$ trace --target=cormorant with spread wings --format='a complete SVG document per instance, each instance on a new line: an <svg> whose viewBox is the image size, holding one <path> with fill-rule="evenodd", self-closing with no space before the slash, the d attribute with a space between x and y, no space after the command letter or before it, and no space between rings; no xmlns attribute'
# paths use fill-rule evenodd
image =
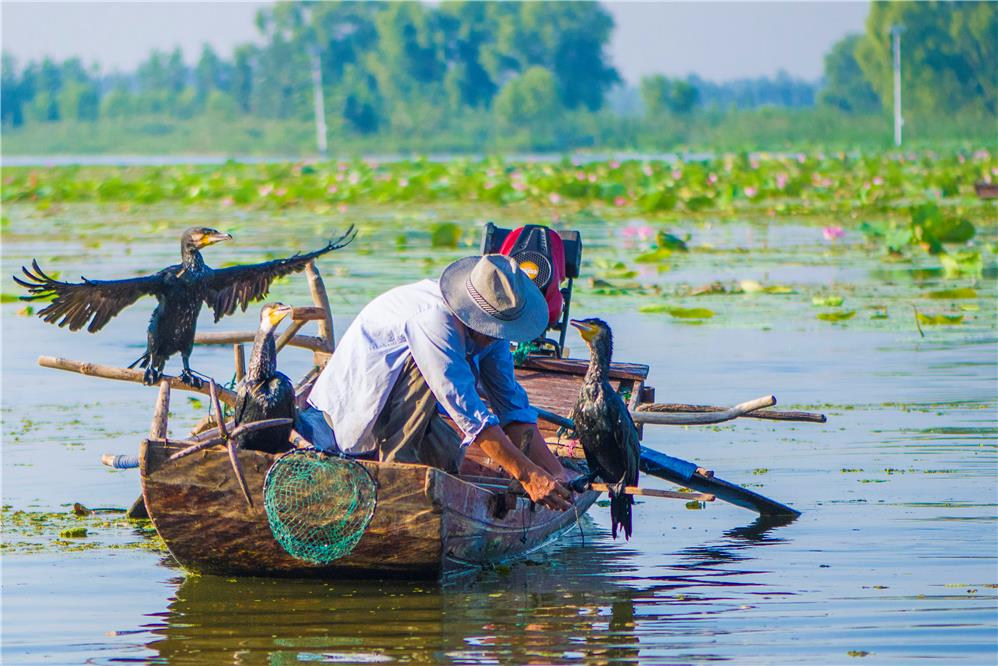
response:
<svg viewBox="0 0 998 666"><path fill-rule="evenodd" d="M154 295L158 301L149 323L146 352L129 367L145 367L144 384L157 383L169 357L178 352L182 354L183 370L179 378L193 386L200 386L201 381L194 376L189 366L198 316L203 303L211 307L216 322L240 308L244 311L251 302L266 296L274 279L301 270L316 257L345 246L355 238L355 231L352 225L343 235L315 251L266 262L213 269L204 264L200 249L231 238L229 234L205 227L191 227L181 237L182 262L148 276L119 280L91 280L84 278L78 283L63 282L47 276L33 259L31 269L22 267L25 278L15 276L14 280L31 293L22 300L55 299L37 314L45 321L75 331L85 327L93 334L120 312L143 296Z"/></svg>

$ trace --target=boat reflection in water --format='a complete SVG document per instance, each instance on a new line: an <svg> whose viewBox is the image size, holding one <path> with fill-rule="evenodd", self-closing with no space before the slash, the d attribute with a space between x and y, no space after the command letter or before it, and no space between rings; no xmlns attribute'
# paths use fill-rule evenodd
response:
<svg viewBox="0 0 998 666"><path fill-rule="evenodd" d="M584 538L578 532L526 560L447 583L388 581L329 581L191 576L181 582L161 625L149 628L156 637L146 645L165 663L297 664L302 662L353 663L408 662L544 664L572 662L589 663L630 663L690 652L690 615L686 606L662 595L678 587L727 585L738 582L715 580L719 564L752 557L744 550L754 544L779 543L769 535L773 525L754 525L727 533L721 544L682 551L657 557L669 560L674 575L643 577L634 561L646 558L593 526L591 519L583 518ZM701 625L710 615L699 615L694 624Z"/></svg>

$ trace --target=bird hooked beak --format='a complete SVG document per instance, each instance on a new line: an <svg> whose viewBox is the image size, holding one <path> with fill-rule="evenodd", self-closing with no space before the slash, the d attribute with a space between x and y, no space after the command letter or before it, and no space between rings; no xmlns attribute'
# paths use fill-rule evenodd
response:
<svg viewBox="0 0 998 666"><path fill-rule="evenodd" d="M266 314L272 328L276 326L292 312L293 308L290 306L279 303L274 303Z"/></svg>
<svg viewBox="0 0 998 666"><path fill-rule="evenodd" d="M212 233L204 234L197 241L197 246L200 248L215 244L216 243L232 239L231 235L223 232L213 231Z"/></svg>
<svg viewBox="0 0 998 666"><path fill-rule="evenodd" d="M592 325L580 320L572 319L569 323L578 329L582 338L588 342L595 336L598 330L596 326Z"/></svg>

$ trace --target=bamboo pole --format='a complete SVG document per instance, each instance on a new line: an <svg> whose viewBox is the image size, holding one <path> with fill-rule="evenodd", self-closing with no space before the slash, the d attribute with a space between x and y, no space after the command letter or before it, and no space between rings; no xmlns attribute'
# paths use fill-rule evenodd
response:
<svg viewBox="0 0 998 666"><path fill-rule="evenodd" d="M292 321L322 321L325 319L326 313L321 307L313 306L306 306L304 307L293 307L291 313Z"/></svg>
<svg viewBox="0 0 998 666"><path fill-rule="evenodd" d="M678 499L688 501L695 501L712 502L716 500L715 495L708 493L671 491L633 486L626 486L624 492L630 495L661 498L666 499ZM459 479L478 485L484 485L500 489L505 489L514 494L525 494L523 487L518 481L506 478L485 476L461 475ZM611 489L608 484L595 482L589 485L591 489L600 492L607 492Z"/></svg>
<svg viewBox="0 0 998 666"><path fill-rule="evenodd" d="M828 422L824 414L799 411L785 411L762 409L741 415L744 417L770 420L793 421L821 423ZM698 413L723 411L727 408L713 406L676 403L643 403L638 406L635 411L639 412Z"/></svg>
<svg viewBox="0 0 998 666"><path fill-rule="evenodd" d="M166 438L168 431L168 420L170 400L170 382L163 378L159 385L159 392L153 417L150 425L149 438Z"/></svg>
<svg viewBox="0 0 998 666"><path fill-rule="evenodd" d="M221 332L214 332L198 333L195 338L195 344L212 345L250 343L254 341L257 331L234 332L223 331ZM286 344L290 346L316 351L326 351L325 344L320 337L308 335L294 335Z"/></svg>
<svg viewBox="0 0 998 666"><path fill-rule="evenodd" d="M234 357L235 375L237 383L242 381L246 372L245 350L243 344L234 344L233 347Z"/></svg>
<svg viewBox="0 0 998 666"><path fill-rule="evenodd" d="M306 265L306 276L314 304L325 311L325 317L318 321L319 336L325 343L324 351L333 352L335 348L335 342L334 327L328 295L321 275L315 265L313 260Z"/></svg>
<svg viewBox="0 0 998 666"><path fill-rule="evenodd" d="M721 411L697 413L673 413L640 411L631 413L632 420L636 423L664 425L696 425L713 424L731 420L759 409L776 405L776 397L769 395L745 402Z"/></svg>
<svg viewBox="0 0 998 666"><path fill-rule="evenodd" d="M59 357L39 356L38 361L39 366L73 372L84 375L129 382L142 383L144 375L142 371L94 363L83 362ZM164 375L162 379L168 382L171 389L176 389L210 395L210 391L207 385L195 388L181 381L178 377ZM219 399L228 405L233 406L236 398L235 392L219 387Z"/></svg>
<svg viewBox="0 0 998 666"><path fill-rule="evenodd" d="M669 491L631 486L625 486L624 493L631 495L685 500L688 501L698 501L711 502L715 501L715 495L706 493ZM591 489L603 492L608 492L610 488L606 483L591 483Z"/></svg>
<svg viewBox="0 0 998 666"><path fill-rule="evenodd" d="M299 330L307 324L309 320L303 320L299 321L293 321L281 336L276 340L276 351L279 352L295 337Z"/></svg>

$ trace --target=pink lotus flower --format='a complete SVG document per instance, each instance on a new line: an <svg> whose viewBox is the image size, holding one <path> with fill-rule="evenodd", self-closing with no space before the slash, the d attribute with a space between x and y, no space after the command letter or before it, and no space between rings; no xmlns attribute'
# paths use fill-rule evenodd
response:
<svg viewBox="0 0 998 666"><path fill-rule="evenodd" d="M619 196L614 199L614 205L617 207L621 207L627 205L628 201L624 196Z"/></svg>
<svg viewBox="0 0 998 666"><path fill-rule="evenodd" d="M350 184L356 184L358 183L360 179L360 175L356 172L355 171L350 173L348 180Z"/></svg>
<svg viewBox="0 0 998 666"><path fill-rule="evenodd" d="M651 166L646 164L642 167L642 171L645 176L650 177L652 176L654 172Z"/></svg>
<svg viewBox="0 0 998 666"><path fill-rule="evenodd" d="M272 184L265 184L265 185L258 187L258 192L259 196L264 197L268 196L272 191L273 193L274 188Z"/></svg>
<svg viewBox="0 0 998 666"><path fill-rule="evenodd" d="M585 181L587 177L585 173L585 172L580 170L575 173L575 176L578 181Z"/></svg>
<svg viewBox="0 0 998 666"><path fill-rule="evenodd" d="M629 226L623 227L620 231L620 235L624 238L630 240L635 240L645 241L650 239L655 236L655 230L651 226L644 224L636 226Z"/></svg>
<svg viewBox="0 0 998 666"><path fill-rule="evenodd" d="M336 194L338 191L338 187L335 185L330 185L327 189L327 193L330 194Z"/></svg>
<svg viewBox="0 0 998 666"><path fill-rule="evenodd" d="M340 203L337 208L340 213L346 213L348 210L348 205L344 203Z"/></svg>
<svg viewBox="0 0 998 666"><path fill-rule="evenodd" d="M281 197L285 196L287 193L287 189L283 187L276 189L274 192L275 195Z"/></svg>
<svg viewBox="0 0 998 666"><path fill-rule="evenodd" d="M882 186L884 184L884 180L883 178L879 176L875 176L872 181L874 185L878 186Z"/></svg>
<svg viewBox="0 0 998 666"><path fill-rule="evenodd" d="M750 166L753 170L757 170L760 166L760 162L754 158L750 160Z"/></svg>
<svg viewBox="0 0 998 666"><path fill-rule="evenodd" d="M591 183L596 183L598 179L596 174L594 173L588 175L588 181Z"/></svg>
<svg viewBox="0 0 998 666"><path fill-rule="evenodd" d="M517 191L523 191L527 189L527 184L521 181L516 181L512 183L512 188Z"/></svg>
<svg viewBox="0 0 998 666"><path fill-rule="evenodd" d="M830 241L834 241L844 236L844 231L842 227L837 225L823 227L823 235L826 240Z"/></svg>
<svg viewBox="0 0 998 666"><path fill-rule="evenodd" d="M744 188L744 192L747 198L753 198L758 194L757 188L750 186Z"/></svg>
<svg viewBox="0 0 998 666"><path fill-rule="evenodd" d="M225 197L220 202L223 207L230 207L234 205L234 199L231 197Z"/></svg>
<svg viewBox="0 0 998 666"><path fill-rule="evenodd" d="M776 175L776 183L777 189L781 190L785 189L789 179L788 174L781 172Z"/></svg>
<svg viewBox="0 0 998 666"><path fill-rule="evenodd" d="M549 196L549 200L551 204L556 205L560 204L562 200L561 195L553 191Z"/></svg>
<svg viewBox="0 0 998 666"><path fill-rule="evenodd" d="M713 185L717 183L718 182L718 178L716 174L714 173L710 173L707 178L707 180L708 184Z"/></svg>
<svg viewBox="0 0 998 666"><path fill-rule="evenodd" d="M614 160L609 163L610 168L613 169L617 169L620 167L620 163L618 161Z"/></svg>
<svg viewBox="0 0 998 666"><path fill-rule="evenodd" d="M683 175L683 172L679 169L674 169L671 174L673 180L677 180L677 181L681 179Z"/></svg>
<svg viewBox="0 0 998 666"><path fill-rule="evenodd" d="M397 181L399 186L403 188L407 187L409 185L409 181L407 178L403 177Z"/></svg>

